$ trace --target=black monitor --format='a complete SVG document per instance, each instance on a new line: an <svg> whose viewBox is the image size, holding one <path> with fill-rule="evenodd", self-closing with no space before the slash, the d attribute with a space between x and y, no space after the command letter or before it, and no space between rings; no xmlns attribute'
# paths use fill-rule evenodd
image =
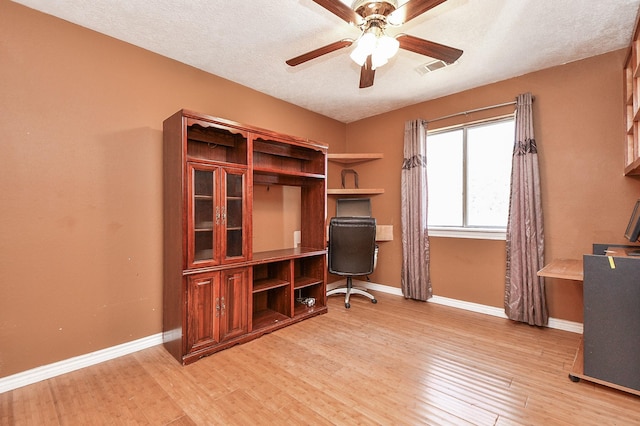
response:
<svg viewBox="0 0 640 426"><path fill-rule="evenodd" d="M640 199L636 201L636 202L631 216L627 227L625 232L625 236L629 241L634 242L638 241L640 237Z"/></svg>
<svg viewBox="0 0 640 426"><path fill-rule="evenodd" d="M336 217L371 217L371 206L369 198L352 198L346 199L336 199Z"/></svg>

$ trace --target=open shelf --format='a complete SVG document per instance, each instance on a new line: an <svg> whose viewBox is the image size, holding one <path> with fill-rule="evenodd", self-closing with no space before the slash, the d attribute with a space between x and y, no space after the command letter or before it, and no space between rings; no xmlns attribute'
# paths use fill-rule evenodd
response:
<svg viewBox="0 0 640 426"><path fill-rule="evenodd" d="M264 263L253 266L253 292L263 291L279 287L290 285L291 279L291 266L289 260L282 260L269 263Z"/></svg>
<svg viewBox="0 0 640 426"><path fill-rule="evenodd" d="M268 327L279 323L285 321L289 320L290 318L276 311L268 309L264 309L253 313L253 329L256 330Z"/></svg>
<svg viewBox="0 0 640 426"><path fill-rule="evenodd" d="M327 160L336 163L346 164L345 165L358 163L380 159L384 157L382 153L335 153L333 154L327 154Z"/></svg>
<svg viewBox="0 0 640 426"><path fill-rule="evenodd" d="M291 317L291 260L278 260L268 263L262 263L253 266L253 283L252 287L253 307L253 313L252 322L254 330L267 326Z"/></svg>
<svg viewBox="0 0 640 426"><path fill-rule="evenodd" d="M362 189L358 188L350 188L348 189L343 188L339 189L327 189L327 194L330 195L370 195L383 194L385 189L379 188L366 188Z"/></svg>
<svg viewBox="0 0 640 426"><path fill-rule="evenodd" d="M201 120L196 120L192 119L188 120L187 131L187 158L190 160L205 160L247 165L247 133L240 130Z"/></svg>
<svg viewBox="0 0 640 426"><path fill-rule="evenodd" d="M625 151L624 174L628 176L635 176L640 175L640 82L640 46L638 22L636 22L636 26L634 30L633 39L629 48L623 71L624 84L623 109L626 133L625 140Z"/></svg>
<svg viewBox="0 0 640 426"><path fill-rule="evenodd" d="M327 160L334 163L338 163L346 166L384 158L383 153L334 153L330 154L327 154ZM384 194L384 189L382 188L332 188L327 190L327 195L369 195Z"/></svg>
<svg viewBox="0 0 640 426"><path fill-rule="evenodd" d="M259 137L254 140L253 145L253 161L254 171L262 171L268 173L274 173L307 176L315 176L324 178L325 172L325 154L321 151L310 148L293 145L289 143L277 140L266 139Z"/></svg>
<svg viewBox="0 0 640 426"><path fill-rule="evenodd" d="M326 308L326 296L324 293L324 286L317 282L313 283L310 280L305 282L306 285L302 285L294 290L294 318L299 316L317 312L318 311ZM308 298L313 298L315 302L314 306L309 306L301 302L299 299L306 299Z"/></svg>
<svg viewBox="0 0 640 426"><path fill-rule="evenodd" d="M269 317L274 317L279 320L291 318L290 285L284 286L273 287L253 293L253 312L252 316L253 330L260 328L258 324L264 322L263 317L266 315L265 312L270 313Z"/></svg>
<svg viewBox="0 0 640 426"><path fill-rule="evenodd" d="M294 287L297 291L297 289L301 289L310 286L320 284L322 283L322 280L317 278L305 277L296 277L295 280L295 285Z"/></svg>
<svg viewBox="0 0 640 426"><path fill-rule="evenodd" d="M289 281L282 280L280 279L274 278L272 279L268 279L254 280L253 285L253 293L255 293L268 290L279 287L291 285Z"/></svg>
<svg viewBox="0 0 640 426"><path fill-rule="evenodd" d="M277 175L299 177L315 179L324 179L325 175L323 174L306 172L294 170L284 170L276 168L262 167L258 167L254 166L254 174L258 174L271 175L275 174Z"/></svg>

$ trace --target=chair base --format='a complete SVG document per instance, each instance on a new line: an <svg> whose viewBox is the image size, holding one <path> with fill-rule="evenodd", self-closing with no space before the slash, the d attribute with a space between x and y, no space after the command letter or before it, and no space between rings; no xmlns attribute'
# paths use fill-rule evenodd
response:
<svg viewBox="0 0 640 426"><path fill-rule="evenodd" d="M373 304L378 303L374 296L365 289L360 287L353 287L352 282L352 277L346 277L347 283L346 287L339 287L328 291L326 295L329 296L336 294L345 294L345 308L350 308L350 298L351 294L356 294L364 296L369 298Z"/></svg>

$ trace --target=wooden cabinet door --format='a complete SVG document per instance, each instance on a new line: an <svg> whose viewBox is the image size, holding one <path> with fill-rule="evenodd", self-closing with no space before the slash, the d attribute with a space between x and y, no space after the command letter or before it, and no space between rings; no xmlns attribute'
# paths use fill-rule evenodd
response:
<svg viewBox="0 0 640 426"><path fill-rule="evenodd" d="M219 232L221 213L219 194L219 176L220 172L218 167L189 162L188 167L187 200L187 269L215 265L219 263Z"/></svg>
<svg viewBox="0 0 640 426"><path fill-rule="evenodd" d="M247 259L249 250L247 234L247 229L248 217L246 190L247 184L246 179L247 171L244 169L225 168L221 170L220 199L221 218L220 223L221 228L219 233L221 241L220 245L221 259L221 263L229 263L241 261Z"/></svg>
<svg viewBox="0 0 640 426"><path fill-rule="evenodd" d="M219 272L214 272L187 276L187 306L186 347L185 353L190 353L209 346L215 345L219 340L219 328L218 326L221 308L219 290Z"/></svg>
<svg viewBox="0 0 640 426"><path fill-rule="evenodd" d="M247 235L248 231L247 226L248 222L246 169L224 168L219 166L199 163L188 163L187 208L187 269L198 268L248 260L249 245Z"/></svg>
<svg viewBox="0 0 640 426"><path fill-rule="evenodd" d="M249 273L250 268L238 268L221 271L220 296L221 313L220 316L220 341L222 341L248 333L248 288L250 280Z"/></svg>

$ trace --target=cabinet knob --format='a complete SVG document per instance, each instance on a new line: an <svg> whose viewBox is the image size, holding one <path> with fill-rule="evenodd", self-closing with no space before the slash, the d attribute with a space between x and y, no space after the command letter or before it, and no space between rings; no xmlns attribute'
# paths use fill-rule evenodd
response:
<svg viewBox="0 0 640 426"><path fill-rule="evenodd" d="M220 308L220 302L219 298L216 298L216 315L214 316L219 317L220 315L221 306Z"/></svg>

